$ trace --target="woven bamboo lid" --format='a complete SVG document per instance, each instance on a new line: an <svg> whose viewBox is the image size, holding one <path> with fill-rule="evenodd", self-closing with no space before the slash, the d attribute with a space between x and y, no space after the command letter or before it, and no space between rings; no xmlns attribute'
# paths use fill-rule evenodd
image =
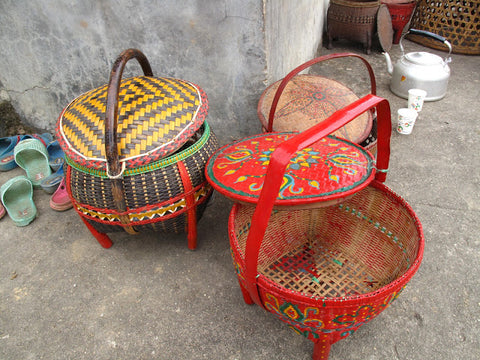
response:
<svg viewBox="0 0 480 360"><path fill-rule="evenodd" d="M326 119L336 111L359 99L353 91L344 85L337 81L320 76L302 74L294 77L289 81L283 92L276 109L272 130L281 132L296 131L301 132ZM371 130L373 121L371 113L367 112L345 126L336 131L334 135L351 141L358 144L366 139ZM260 97L257 110L260 121L265 129L267 129L270 109L276 92L281 82L281 80L269 86Z"/></svg>
<svg viewBox="0 0 480 360"><path fill-rule="evenodd" d="M162 158L178 150L200 127L203 123L208 111L207 97L203 90L196 85L186 81L172 78L159 78L148 76L140 76L121 80L118 96L118 123L116 129L118 139L117 144L120 163L127 168L142 166ZM85 167L104 170L106 162L105 145L105 117L108 85L105 85L79 96L64 109L57 124L57 135L62 148L69 159Z"/></svg>
<svg viewBox="0 0 480 360"><path fill-rule="evenodd" d="M330 136L326 136L312 145L298 152L290 161L283 178L283 182L274 205L279 206L306 207L321 202L326 205L337 199L342 199L358 191L368 185L375 175L374 160L373 156L361 147L346 140ZM207 179L217 191L235 201L247 203L257 203L263 186L271 154L282 143L297 134L290 132L288 133L268 133L249 137L223 147L216 152L208 161L206 171Z"/></svg>

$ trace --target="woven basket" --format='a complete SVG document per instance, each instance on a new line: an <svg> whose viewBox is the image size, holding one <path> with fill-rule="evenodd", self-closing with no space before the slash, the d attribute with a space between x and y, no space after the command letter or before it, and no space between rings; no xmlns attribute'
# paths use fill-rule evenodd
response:
<svg viewBox="0 0 480 360"><path fill-rule="evenodd" d="M278 81L269 86L262 94L258 103L257 112L263 131L269 132L276 131L282 132L287 131L303 131L326 119L336 111L359 99L353 91L343 84L332 79L317 75L298 74L313 65L328 60L351 57L360 59L368 71L370 82L371 94L376 95L376 82L374 73L372 68L366 59L354 53L337 53L315 58L299 66L286 75L284 79ZM368 111L332 134L334 135L358 143L374 154L376 153L376 120L373 112Z"/></svg>
<svg viewBox="0 0 480 360"><path fill-rule="evenodd" d="M415 214L407 203L384 185L374 183L338 206L312 210L280 211L272 213L258 257L258 291L264 308L289 325L297 332L315 342L316 359L327 359L330 345L352 334L362 325L374 318L394 301L417 270L422 258L424 242L421 226ZM243 204L236 204L231 211L229 226L230 240L235 267L242 290L246 296L246 241L255 207Z"/></svg>
<svg viewBox="0 0 480 360"><path fill-rule="evenodd" d="M187 232L189 249L196 248L196 223L213 191L205 179L204 168L207 160L218 146L216 138L204 120L208 110L206 94L196 85L177 79L153 77L148 61L140 51L130 48L122 53L113 66L109 84L81 95L65 108L59 118L57 126L57 137L65 155L66 164L65 175L67 189L75 209L100 244L108 249L112 244L106 233L124 230L132 234L146 231ZM128 60L137 59L146 75L122 80L123 70Z"/></svg>
<svg viewBox="0 0 480 360"><path fill-rule="evenodd" d="M453 53L476 55L480 54L480 0L466 1L445 1L419 0L410 24L410 28L428 31L446 38L451 44ZM429 47L440 50L445 51L445 47L434 40L425 37L414 35L408 35L408 39Z"/></svg>
<svg viewBox="0 0 480 360"><path fill-rule="evenodd" d="M368 94L363 111L373 106L378 109L379 151L375 179L352 196L335 205L314 208L274 207L279 191L284 180L283 175L292 156L301 149L310 147L330 131L357 115L351 108L339 111L323 122L281 144L271 155L266 172L264 183L257 205L238 203L234 205L229 218L229 232L232 254L243 296L247 304L256 303L314 342L314 360L327 359L331 344L350 335L361 326L375 317L395 300L419 267L423 255L424 239L421 224L410 206L401 198L381 183L385 178L388 165L391 125L388 101Z"/></svg>
<svg viewBox="0 0 480 360"><path fill-rule="evenodd" d="M333 47L332 43L334 39L346 39L362 43L367 54L371 54L372 39L375 32L375 28L377 12L380 5L380 1L358 1L336 0L331 0L327 13L327 33L328 41L327 48L330 49Z"/></svg>
<svg viewBox="0 0 480 360"><path fill-rule="evenodd" d="M398 44L402 35L403 30L410 20L416 5L415 1L404 3L386 3L392 19L392 25L394 32L393 43Z"/></svg>

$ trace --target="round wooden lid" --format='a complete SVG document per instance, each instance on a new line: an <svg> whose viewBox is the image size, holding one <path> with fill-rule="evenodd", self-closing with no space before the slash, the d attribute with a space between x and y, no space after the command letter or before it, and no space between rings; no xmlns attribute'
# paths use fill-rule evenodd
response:
<svg viewBox="0 0 480 360"><path fill-rule="evenodd" d="M392 48L394 34L391 15L387 5L382 4L379 8L377 15L377 33L379 40L381 46L383 51L388 51Z"/></svg>
<svg viewBox="0 0 480 360"><path fill-rule="evenodd" d="M283 178L283 182L274 205L279 206L306 206L314 204L318 207L320 202L324 203L342 199L353 194L368 185L375 175L374 158L370 153L352 142L332 136L326 136L312 145L298 152L290 161ZM252 136L220 148L209 160L206 167L206 173L207 179L218 192L238 202L257 203L261 192L271 155L278 145L297 134L289 132L287 133L269 133Z"/></svg>
<svg viewBox="0 0 480 360"><path fill-rule="evenodd" d="M281 132L296 131L301 132L326 119L336 111L359 99L348 87L334 80L315 75L300 74L294 77L289 81L280 98L275 114L272 130ZM371 130L373 119L370 112L366 112L334 133L334 135L351 141L358 144L366 139ZM257 110L260 121L266 130L268 127L268 119L274 96L281 82L281 80L269 86L260 97Z"/></svg>

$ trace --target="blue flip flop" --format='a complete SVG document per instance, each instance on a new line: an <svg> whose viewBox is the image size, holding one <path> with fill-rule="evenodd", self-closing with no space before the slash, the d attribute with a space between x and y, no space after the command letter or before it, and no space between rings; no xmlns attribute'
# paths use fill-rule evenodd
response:
<svg viewBox="0 0 480 360"><path fill-rule="evenodd" d="M64 177L63 162L63 158L60 158L60 165L56 171L44 179L40 184L43 190L49 194L53 194L56 190Z"/></svg>
<svg viewBox="0 0 480 360"><path fill-rule="evenodd" d="M59 144L58 140L53 141L47 145L47 150L49 158L49 164L53 171L56 171L63 166L64 160L64 153Z"/></svg>
<svg viewBox="0 0 480 360"><path fill-rule="evenodd" d="M45 146L39 139L24 139L14 148L14 155L16 163L23 169L25 170L27 177L32 183L33 187L40 187L43 180L51 175L51 169L48 162L48 154Z"/></svg>
<svg viewBox="0 0 480 360"><path fill-rule="evenodd" d="M14 222L16 226L25 226L32 222L35 218L37 213L36 207L33 201L33 190L32 183L23 175L12 178L0 187L0 194L1 200L9 216Z"/></svg>
<svg viewBox="0 0 480 360"><path fill-rule="evenodd" d="M22 141L28 139L37 139L42 142L46 147L48 143L53 142L53 136L48 133L43 133L45 134L21 135L13 136L0 139L0 171L8 171L14 169L19 165L15 161L14 152L14 148Z"/></svg>
<svg viewBox="0 0 480 360"><path fill-rule="evenodd" d="M14 148L18 143L20 141L23 139L23 135L18 135L14 136L4 137L0 138L0 158L4 156L6 154L12 152Z"/></svg>

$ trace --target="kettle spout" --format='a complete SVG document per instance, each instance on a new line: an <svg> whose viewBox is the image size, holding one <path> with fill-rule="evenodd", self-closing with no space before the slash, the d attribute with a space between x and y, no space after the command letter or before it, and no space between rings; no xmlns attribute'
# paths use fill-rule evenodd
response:
<svg viewBox="0 0 480 360"><path fill-rule="evenodd" d="M393 65L390 57L388 53L387 52L383 52L383 54L385 58L387 65L387 70L390 75L392 75L393 71Z"/></svg>

